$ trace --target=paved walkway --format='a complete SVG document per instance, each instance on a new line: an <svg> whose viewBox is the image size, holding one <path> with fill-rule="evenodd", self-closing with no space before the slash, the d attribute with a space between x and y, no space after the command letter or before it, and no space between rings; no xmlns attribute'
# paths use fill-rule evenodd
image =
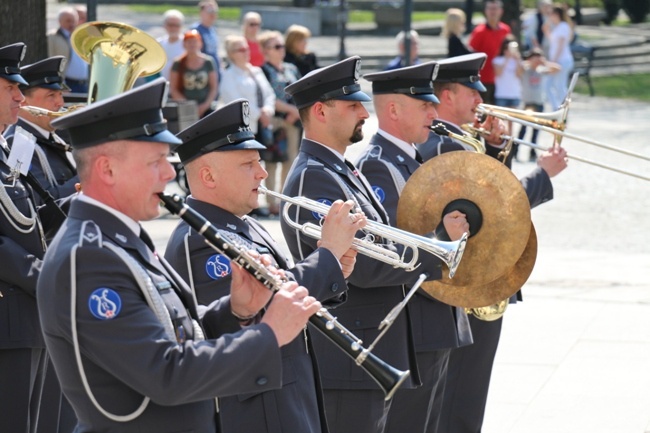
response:
<svg viewBox="0 0 650 433"><path fill-rule="evenodd" d="M650 230L647 223L650 210L650 183L577 162L570 162L570 168L555 179L555 199L532 211L539 245L535 269L524 289L525 301L507 310L488 403L484 433L650 433ZM568 131L649 155L650 104L577 95L572 105ZM650 173L647 161L636 160L566 139L564 145L571 153L646 174ZM392 48L392 37L355 37L348 41L348 54L359 54ZM123 20L144 28L147 22L152 33L162 32L156 23L159 17L141 17L100 6L100 19ZM162 252L176 219L167 216L145 224ZM312 47L318 54L337 53L337 38L313 38ZM440 44L440 37L423 37L425 49L433 49ZM529 163L515 163L514 171L523 175L534 167ZM376 121L372 115L363 128L368 138L376 128ZM278 220L264 223L281 240ZM350 157L358 153L365 144L361 143L349 148ZM223 24L219 32L237 29ZM539 137L548 144L549 137Z"/></svg>

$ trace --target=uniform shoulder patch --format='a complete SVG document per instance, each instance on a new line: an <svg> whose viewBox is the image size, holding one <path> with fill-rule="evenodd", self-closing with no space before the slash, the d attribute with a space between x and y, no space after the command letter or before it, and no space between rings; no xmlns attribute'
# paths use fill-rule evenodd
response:
<svg viewBox="0 0 650 433"><path fill-rule="evenodd" d="M325 205L331 207L332 203L331 201L327 199L322 198L316 200L317 202ZM319 221L326 216L314 211L312 211L312 215L315 219Z"/></svg>
<svg viewBox="0 0 650 433"><path fill-rule="evenodd" d="M226 277L232 273L230 260L226 256L222 254L216 254L209 257L206 262L205 267L206 273L211 279L216 280Z"/></svg>
<svg viewBox="0 0 650 433"><path fill-rule="evenodd" d="M373 185L372 188L372 190L375 195L380 203L383 203L386 197L385 191L381 188L381 187Z"/></svg>
<svg viewBox="0 0 650 433"><path fill-rule="evenodd" d="M88 302L88 306L91 313L95 318L102 320L108 320L113 319L118 316L121 310L122 302L118 293L109 288L101 287L93 291L90 296Z"/></svg>

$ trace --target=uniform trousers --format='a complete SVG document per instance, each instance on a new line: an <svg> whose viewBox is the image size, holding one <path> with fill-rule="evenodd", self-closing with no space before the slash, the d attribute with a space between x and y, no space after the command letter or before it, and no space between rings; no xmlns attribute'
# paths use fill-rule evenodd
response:
<svg viewBox="0 0 650 433"><path fill-rule="evenodd" d="M45 350L40 348L18 348L16 349L0 349L0 432L30 433L34 431L38 420L38 412L44 376L45 360Z"/></svg>
<svg viewBox="0 0 650 433"><path fill-rule="evenodd" d="M434 433L438 430L438 426L442 405L447 372L447 366L451 349L442 349L437 351L419 352L416 355L422 386L414 389L405 389L401 388L394 394L386 426L385 433L401 433L405 432L414 433Z"/></svg>
<svg viewBox="0 0 650 433"><path fill-rule="evenodd" d="M480 433L482 428L492 369L501 331L503 317L494 321L483 321L472 315L468 315L474 343L470 345L452 351L449 358L447 378L439 427L439 432L450 433Z"/></svg>
<svg viewBox="0 0 650 433"><path fill-rule="evenodd" d="M330 432L335 433L382 433L385 427L386 419L391 403L385 401L385 396L382 390L324 389L324 403L327 422ZM366 417L359 417L358 413L365 413Z"/></svg>
<svg viewBox="0 0 650 433"><path fill-rule="evenodd" d="M72 433L77 423L76 416L72 407L65 396L63 394L52 362L49 359L46 370L39 413L37 433Z"/></svg>

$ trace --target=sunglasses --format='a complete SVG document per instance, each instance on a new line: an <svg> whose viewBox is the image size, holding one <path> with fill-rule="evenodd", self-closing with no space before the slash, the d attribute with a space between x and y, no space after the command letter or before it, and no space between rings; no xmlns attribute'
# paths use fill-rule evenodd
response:
<svg viewBox="0 0 650 433"><path fill-rule="evenodd" d="M260 22L250 22L246 24L249 26L254 27L262 26Z"/></svg>
<svg viewBox="0 0 650 433"><path fill-rule="evenodd" d="M285 49L285 45L279 44L275 44L277 45L272 45L267 47L268 49L272 49L277 50Z"/></svg>

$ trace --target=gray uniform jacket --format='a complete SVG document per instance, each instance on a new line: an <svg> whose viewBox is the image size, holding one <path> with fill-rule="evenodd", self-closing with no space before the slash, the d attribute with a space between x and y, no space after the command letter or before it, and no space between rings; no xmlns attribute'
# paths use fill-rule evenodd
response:
<svg viewBox="0 0 650 433"><path fill-rule="evenodd" d="M531 173L520 179L520 181L525 190L532 208L553 198L553 188L549 177L545 171L540 167L536 167ZM469 150L461 144L446 136L442 136L431 132L427 141L417 146L422 158L426 161L440 154L452 151L465 150ZM459 128L456 125L440 120L435 121L441 123L451 132L464 135L464 131Z"/></svg>
<svg viewBox="0 0 650 433"><path fill-rule="evenodd" d="M224 433L237 432L277 433L284 432L327 432L317 367L306 333L281 349L283 369L282 389L263 392L242 394L220 400L221 418ZM286 275L309 289L310 294L326 304L328 299L341 296L347 289L338 260L326 249L320 248L294 267L291 260L256 219L246 217L240 218L221 208L189 197L186 203L208 219L219 229L220 235L234 243L273 257L278 268L288 270ZM165 256L182 277L193 284L199 304L207 304L229 293L231 280L230 261L206 243L203 236L181 221L173 232L166 249ZM337 350L334 346L330 345L330 350Z"/></svg>
<svg viewBox="0 0 650 433"><path fill-rule="evenodd" d="M45 189L51 194L54 199L64 198L76 192L75 185L79 181L75 167L71 164L66 155L67 151L65 145L42 135L39 131L20 118L17 123L11 126L4 134L10 145L13 141L13 137L17 126L21 127L36 137L36 145L42 153L39 159L36 150L33 156L30 171L36 178L40 184ZM38 205L43 204L43 199L36 193L35 198ZM51 177L46 174L50 173ZM47 163L47 167L43 166Z"/></svg>
<svg viewBox="0 0 650 433"><path fill-rule="evenodd" d="M460 347L472 343L471 331L464 308L453 307L436 300L420 289L409 302L416 351L421 352ZM396 216L399 198L403 187L410 177L421 164L388 139L379 134L375 134L371 139L367 150L361 155L357 165L369 182L388 214L392 225L398 224Z"/></svg>
<svg viewBox="0 0 650 433"><path fill-rule="evenodd" d="M207 307L197 307L188 287L165 261L155 256L145 243L114 215L89 203L73 199L67 220L55 237L46 255L38 289L38 301L46 343L65 394L74 408L78 418L77 433L88 432L190 432L213 433L217 431L214 397L279 388L282 379L281 354L272 330L263 323L242 329L231 314L229 297L222 298ZM84 387L75 355L72 323L76 325L81 361L90 390L102 408L115 415L130 415L143 403L144 395L151 399L145 410L133 420L125 422L113 421L97 410ZM145 299L145 293L160 293L163 307L157 309L168 312L176 339L169 332ZM198 328L193 327L191 319L200 320L206 332L219 338L201 341ZM149 291L142 290L127 262L134 265L140 275L148 281ZM127 261L106 245L111 244L132 258ZM71 318L71 300L76 303L76 321Z"/></svg>
<svg viewBox="0 0 650 433"><path fill-rule="evenodd" d="M0 180L4 185L0 186L4 198L0 202L2 213L0 217L0 306L0 349L31 348L44 348L44 341L41 333L36 301L37 280L42 266L42 259L45 253L45 242L40 224L37 220L27 225L18 221L13 213L17 211L26 217L38 218L35 211L30 188L19 178L14 181L8 179L10 172L4 150L0 149Z"/></svg>
<svg viewBox="0 0 650 433"><path fill-rule="evenodd" d="M431 279L441 278L441 264L440 259L420 251L421 266L416 271L408 272L364 255L358 254L354 271L348 279L348 301L333 311L340 323L369 345L378 334L377 326L390 310L404 298L403 284L413 284L422 272L428 272ZM318 143L304 139L299 154L292 167L284 187L284 194L292 197L302 196L329 204L338 199L353 199L370 220L388 224L388 215L373 193L362 174L355 175L352 170L331 151ZM375 382L351 360L331 347L320 335L314 335L314 344L319 361L324 389L377 389ZM411 378L402 386L413 387L419 382L407 307L373 351L380 358L400 370L411 369ZM282 229L292 255L298 260L304 258L316 249L316 240L304 235L292 228L283 219ZM304 209L292 209L290 214L300 222L318 223L321 215ZM377 238L376 242L383 242L389 250L402 254L404 248ZM410 260L410 252L405 257Z"/></svg>

